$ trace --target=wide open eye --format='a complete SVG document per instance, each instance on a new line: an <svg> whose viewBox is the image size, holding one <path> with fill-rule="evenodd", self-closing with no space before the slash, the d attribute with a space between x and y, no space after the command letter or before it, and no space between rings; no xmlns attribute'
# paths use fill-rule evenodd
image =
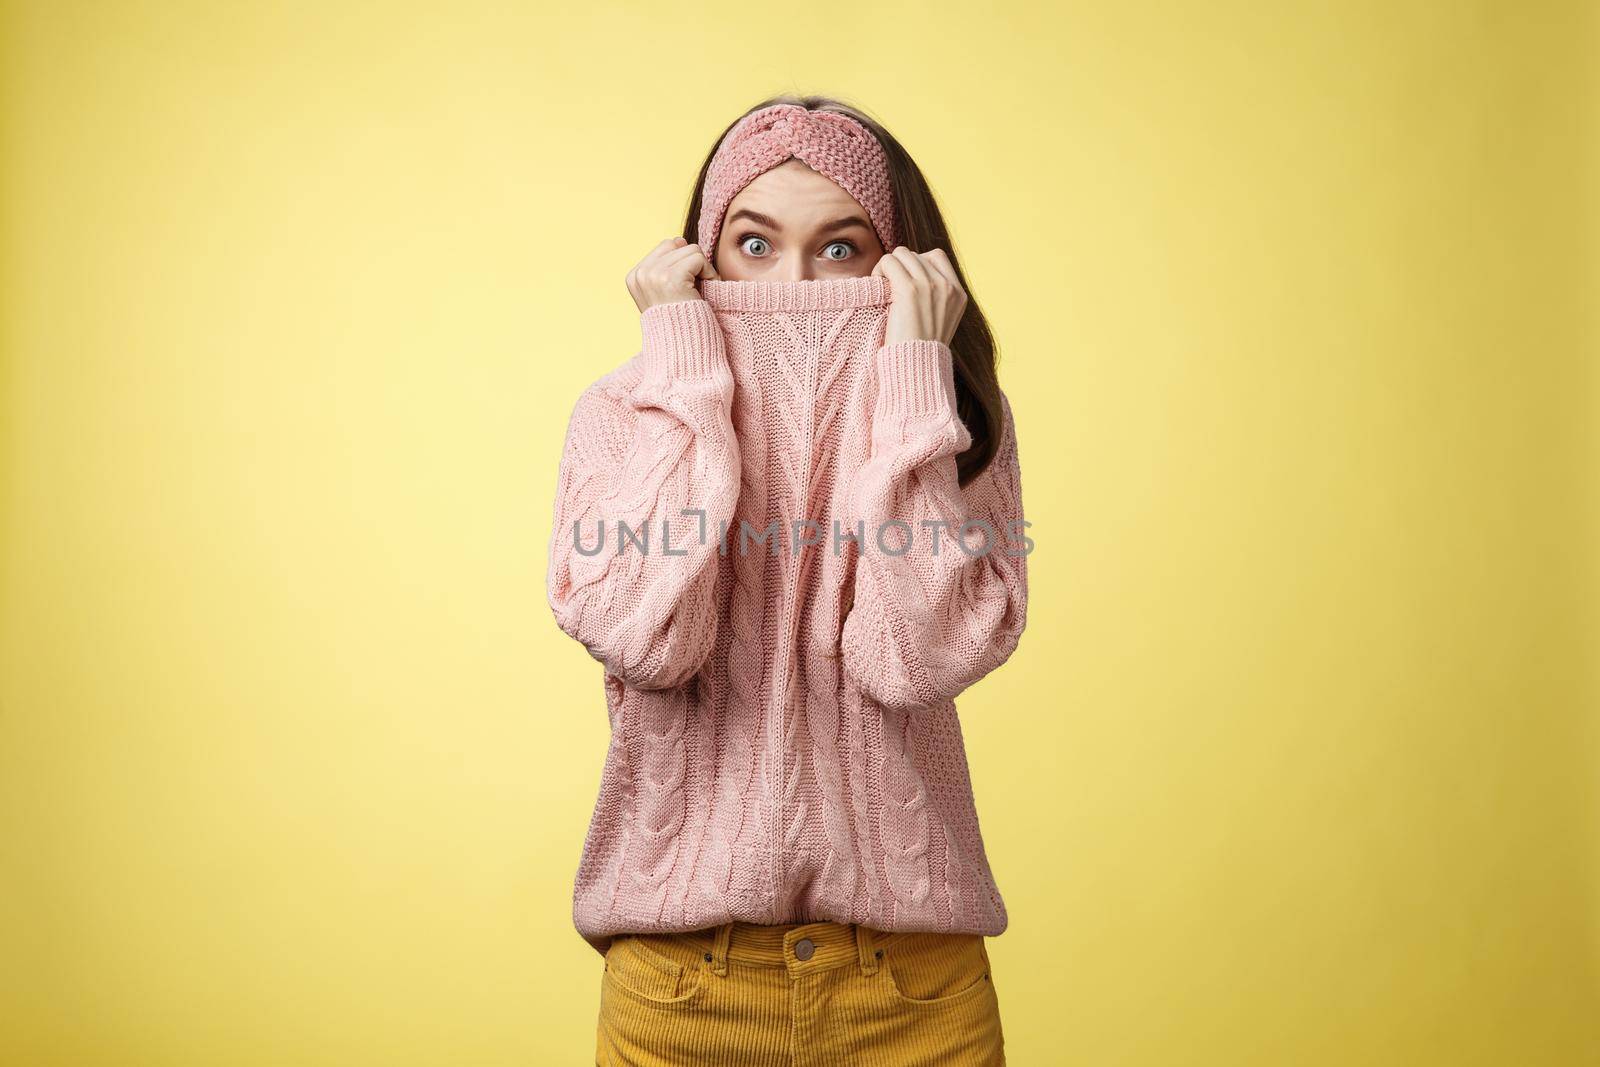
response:
<svg viewBox="0 0 1600 1067"><path fill-rule="evenodd" d="M767 255L770 251L770 244L763 238L757 235L747 235L740 241L740 247L745 254L758 258Z"/></svg>
<svg viewBox="0 0 1600 1067"><path fill-rule="evenodd" d="M823 250L823 257L833 260L842 260L848 258L854 251L854 247L849 241L835 241L826 246Z"/></svg>

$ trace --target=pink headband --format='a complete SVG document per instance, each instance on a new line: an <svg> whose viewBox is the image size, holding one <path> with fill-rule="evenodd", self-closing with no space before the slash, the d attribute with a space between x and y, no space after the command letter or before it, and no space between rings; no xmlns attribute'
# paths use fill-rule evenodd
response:
<svg viewBox="0 0 1600 1067"><path fill-rule="evenodd" d="M750 181L794 156L844 189L866 210L886 252L899 244L893 192L886 155L880 143L859 121L837 112L810 110L794 104L775 104L748 114L731 128L718 147L706 176L698 225L698 243L708 257L714 258L723 217L731 201Z"/></svg>

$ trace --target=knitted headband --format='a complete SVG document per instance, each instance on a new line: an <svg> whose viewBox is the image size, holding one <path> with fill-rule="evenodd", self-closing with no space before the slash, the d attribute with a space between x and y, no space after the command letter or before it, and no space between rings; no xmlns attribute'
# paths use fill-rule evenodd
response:
<svg viewBox="0 0 1600 1067"><path fill-rule="evenodd" d="M793 157L837 183L865 209L886 252L899 244L894 199L887 159L881 144L859 121L838 112L809 110L794 104L775 104L748 114L730 129L717 149L706 176L698 225L698 243L709 259L714 256L724 214L734 197L755 178Z"/></svg>

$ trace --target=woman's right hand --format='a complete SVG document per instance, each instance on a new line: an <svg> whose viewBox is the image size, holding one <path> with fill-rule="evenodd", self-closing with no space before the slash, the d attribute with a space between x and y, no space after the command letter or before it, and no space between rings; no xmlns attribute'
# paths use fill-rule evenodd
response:
<svg viewBox="0 0 1600 1067"><path fill-rule="evenodd" d="M641 313L653 305L703 298L696 286L696 278L718 279L718 275L698 245L688 243L682 236L665 239L647 254L626 276L626 284Z"/></svg>

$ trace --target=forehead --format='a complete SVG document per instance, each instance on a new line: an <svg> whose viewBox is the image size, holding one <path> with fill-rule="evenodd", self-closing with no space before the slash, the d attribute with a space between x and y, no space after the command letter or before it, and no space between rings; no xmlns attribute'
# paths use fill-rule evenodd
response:
<svg viewBox="0 0 1600 1067"><path fill-rule="evenodd" d="M852 211L861 212L861 207L842 187L797 159L792 158L755 178L730 202L727 210L730 214L742 208L747 208L782 221L829 221Z"/></svg>

